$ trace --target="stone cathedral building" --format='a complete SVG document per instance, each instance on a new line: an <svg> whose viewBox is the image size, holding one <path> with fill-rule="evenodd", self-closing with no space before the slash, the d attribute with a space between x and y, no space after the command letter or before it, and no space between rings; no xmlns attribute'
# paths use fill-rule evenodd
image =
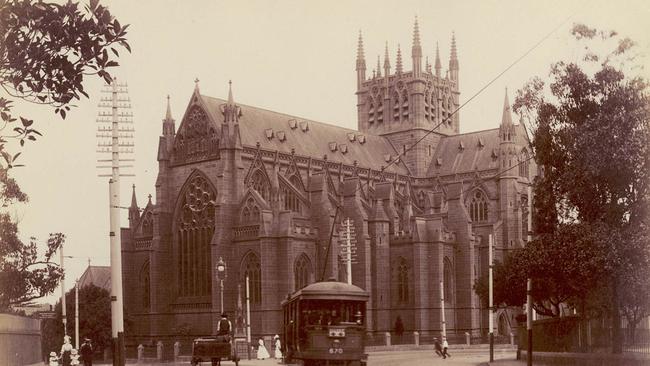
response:
<svg viewBox="0 0 650 366"><path fill-rule="evenodd" d="M454 36L447 70L443 72L437 48L433 67L424 59L416 20L411 51L412 70L405 70L399 48L393 68L386 49L383 64L368 72L360 35L356 59L358 126L357 131L237 103L230 89L227 100L203 95L196 84L177 127L168 104L158 144L158 172L155 195L143 208L138 206L134 188L128 227L122 229L125 307L133 323L130 339L172 339L181 335L190 337L215 333L220 307L220 288L215 266L221 257L227 266L223 295L225 309L235 320L243 313L246 275L250 280L251 331L254 337L281 332L281 301L291 292L322 278L347 278L338 239L341 219L350 218L355 228L356 258L352 268L352 282L371 293L366 321L370 333L392 331L399 315L407 332L438 333L441 328L441 286L443 282L447 333L486 334L487 312L473 291L474 280L487 273L488 235L494 234L497 259L510 249L522 246L529 232L530 186L537 169L530 157L528 136L523 126L513 124L507 92L500 121L481 121L492 129L460 134L459 100L460 96L460 66ZM509 332L510 316L497 316L498 332Z"/></svg>

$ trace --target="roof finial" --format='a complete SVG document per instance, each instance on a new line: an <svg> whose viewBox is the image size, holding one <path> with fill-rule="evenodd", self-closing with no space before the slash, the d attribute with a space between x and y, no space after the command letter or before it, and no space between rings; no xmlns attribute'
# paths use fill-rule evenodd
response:
<svg viewBox="0 0 650 366"><path fill-rule="evenodd" d="M396 68L396 72L398 73L402 73L403 71L402 58L401 53L400 44L398 44L397 53Z"/></svg>
<svg viewBox="0 0 650 366"><path fill-rule="evenodd" d="M229 80L229 88L228 103L229 105L233 105L234 104L234 100L232 92L232 82L233 81Z"/></svg>
<svg viewBox="0 0 650 366"><path fill-rule="evenodd" d="M150 193L148 196L148 205L151 205L152 203L152 196Z"/></svg>
<svg viewBox="0 0 650 366"><path fill-rule="evenodd" d="M199 80L197 76L194 81L195 83L195 91L197 91L198 93L199 89Z"/></svg>

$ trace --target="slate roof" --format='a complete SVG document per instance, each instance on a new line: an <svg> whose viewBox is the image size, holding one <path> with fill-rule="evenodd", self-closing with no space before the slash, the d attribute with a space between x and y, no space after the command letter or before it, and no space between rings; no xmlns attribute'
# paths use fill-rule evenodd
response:
<svg viewBox="0 0 650 366"><path fill-rule="evenodd" d="M438 146L428 171L428 176L456 174L470 172L477 170L484 170L498 168L498 160L492 158L493 150L498 156L500 143L499 136L499 128L443 137ZM519 149L529 146L527 133L523 125L515 125L516 133L515 143ZM479 140L482 144L482 147L479 146Z"/></svg>
<svg viewBox="0 0 650 366"><path fill-rule="evenodd" d="M398 153L386 138L382 137L289 115L237 103L242 112L239 122L242 145L255 147L258 141L262 149L291 153L291 149L295 148L295 154L320 159L327 155L328 161L350 165L357 161L359 167L378 169L389 164L384 160L388 153L394 159ZM219 107L227 102L222 99L202 96L203 101L215 121L220 122L224 120ZM396 173L407 175L408 171L402 161L387 168L386 172ZM269 130L273 131L273 136L270 140L267 135ZM365 139L365 143L360 143L360 136ZM305 122L308 130L302 131ZM281 133L284 133L284 141L281 141ZM336 152L330 149L336 144ZM350 141L353 135L354 140Z"/></svg>
<svg viewBox="0 0 650 366"><path fill-rule="evenodd" d="M79 279L79 287L82 288L91 284L105 289L110 292L111 290L111 270L109 266L89 266L87 268Z"/></svg>

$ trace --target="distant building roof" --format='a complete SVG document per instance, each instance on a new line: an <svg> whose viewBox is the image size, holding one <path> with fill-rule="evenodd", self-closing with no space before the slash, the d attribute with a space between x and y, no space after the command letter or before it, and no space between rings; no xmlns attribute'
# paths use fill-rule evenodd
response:
<svg viewBox="0 0 650 366"><path fill-rule="evenodd" d="M111 271L109 266L88 266L88 267L79 279L79 287L82 288L91 284L101 288L103 288L110 292L111 288Z"/></svg>

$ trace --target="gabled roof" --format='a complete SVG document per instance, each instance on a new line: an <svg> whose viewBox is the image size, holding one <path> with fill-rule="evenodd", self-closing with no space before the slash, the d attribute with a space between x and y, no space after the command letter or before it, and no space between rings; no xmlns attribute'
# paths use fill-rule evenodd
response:
<svg viewBox="0 0 650 366"><path fill-rule="evenodd" d="M326 155L331 162L353 165L356 159L360 167L377 169L388 164L385 159L385 154L391 154L394 159L398 153L386 139L382 137L289 115L249 106L238 104L243 114L239 118L241 141L243 146L254 147L259 142L262 149L290 154L293 147L296 155L313 157L319 159ZM227 101L202 95L203 102L207 106L212 117L218 124L224 120L219 107ZM403 174L409 174L403 162L399 162L386 168L387 172Z"/></svg>
<svg viewBox="0 0 650 366"><path fill-rule="evenodd" d="M500 144L499 133L499 128L442 137L435 153L428 171L429 176L454 174L498 168L498 161L492 157L493 151L498 157ZM515 125L516 135L515 143L519 149L526 147L528 150L529 143L527 132L522 124Z"/></svg>
<svg viewBox="0 0 650 366"><path fill-rule="evenodd" d="M79 279L79 288L82 288L91 284L101 288L103 288L110 292L111 290L111 271L109 266L88 266L88 267Z"/></svg>

